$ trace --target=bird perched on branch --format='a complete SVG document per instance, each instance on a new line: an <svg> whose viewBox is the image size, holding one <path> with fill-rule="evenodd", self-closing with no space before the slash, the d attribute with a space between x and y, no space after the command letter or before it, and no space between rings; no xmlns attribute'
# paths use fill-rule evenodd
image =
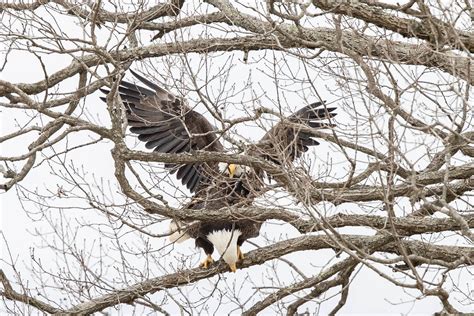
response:
<svg viewBox="0 0 474 316"><path fill-rule="evenodd" d="M185 100L178 97L133 71L130 71L145 87L122 80L118 89L118 93L125 107L127 119L132 133L138 134L138 139L145 142L145 147L160 153L192 153L198 150L214 152L225 152L219 136L210 122L202 115L190 108ZM195 195L190 204L185 207L190 211L204 209L211 209L215 210L234 205L249 205L263 186L263 172L257 168L220 162L196 162L187 164L166 163L165 167ZM319 145L311 132L317 129L333 127L329 120L335 116L334 107L328 108L321 101L305 106L270 129L259 142L249 146L246 155L272 162L277 165L286 166L307 151L310 146ZM244 257L240 248L245 240L258 236L262 223L248 219L196 221L192 223L183 223L179 221L172 221L170 227L170 240L179 242L194 237L196 246L204 250L206 258L200 265L207 269L212 262L212 252L216 249L233 272L237 271L236 263ZM109 90L100 89L108 95Z"/></svg>

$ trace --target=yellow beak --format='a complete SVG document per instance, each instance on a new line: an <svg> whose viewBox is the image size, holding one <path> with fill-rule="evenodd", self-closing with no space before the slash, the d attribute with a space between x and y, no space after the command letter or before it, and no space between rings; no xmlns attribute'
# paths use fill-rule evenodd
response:
<svg viewBox="0 0 474 316"><path fill-rule="evenodd" d="M237 269L236 264L237 263L232 263L234 264L229 264L229 267L231 271L235 273Z"/></svg>
<svg viewBox="0 0 474 316"><path fill-rule="evenodd" d="M228 167L230 178L233 178L234 174L235 176L236 165L234 164L229 164Z"/></svg>

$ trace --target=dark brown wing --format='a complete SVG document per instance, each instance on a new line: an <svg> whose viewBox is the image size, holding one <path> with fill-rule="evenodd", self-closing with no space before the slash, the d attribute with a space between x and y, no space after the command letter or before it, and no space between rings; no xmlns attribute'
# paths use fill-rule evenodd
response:
<svg viewBox="0 0 474 316"><path fill-rule="evenodd" d="M184 100L179 98L133 71L131 71L136 78L152 90L122 80L118 90L127 112L127 117L131 132L138 134L138 139L145 143L146 148L162 153L178 153L189 152L193 150L223 151L223 147L217 138L214 128L205 117L186 106ZM203 163L185 164L186 165L165 164L166 168L171 169L172 174L177 172L177 178L193 193L203 178ZM104 93L108 94L109 90L101 89Z"/></svg>
<svg viewBox="0 0 474 316"><path fill-rule="evenodd" d="M270 160L277 164L282 164L290 162L299 157L311 146L319 145L319 142L312 138L312 134L308 131L303 131L298 124L313 128L319 129L323 128L334 127L330 122L321 122L324 120L328 120L334 117L337 113L331 113L336 109L335 107L327 108L324 106L324 102L316 102L303 107L284 121L280 122L267 132L264 136L251 150L251 154L258 155Z"/></svg>

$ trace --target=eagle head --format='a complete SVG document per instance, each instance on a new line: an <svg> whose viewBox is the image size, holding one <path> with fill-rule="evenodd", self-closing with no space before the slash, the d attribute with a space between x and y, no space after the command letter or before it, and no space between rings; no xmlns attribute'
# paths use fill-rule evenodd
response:
<svg viewBox="0 0 474 316"><path fill-rule="evenodd" d="M229 164L224 162L220 162L219 165L219 171L224 174L227 175L231 178L235 177L237 178L239 177L248 171L248 167L231 163Z"/></svg>
<svg viewBox="0 0 474 316"><path fill-rule="evenodd" d="M241 231L237 229L231 230L224 229L222 230L213 231L207 235L207 239L212 243L226 263L228 264L232 272L235 272L237 268L235 263L239 260L238 251L238 246L237 242L240 235L242 235Z"/></svg>

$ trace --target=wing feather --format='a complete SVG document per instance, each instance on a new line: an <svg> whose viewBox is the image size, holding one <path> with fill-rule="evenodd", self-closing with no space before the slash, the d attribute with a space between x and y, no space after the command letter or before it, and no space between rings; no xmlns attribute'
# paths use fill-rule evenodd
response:
<svg viewBox="0 0 474 316"><path fill-rule="evenodd" d="M192 192L194 192L197 186L200 182L201 178L201 176L198 171L194 177L188 184L188 189Z"/></svg>
<svg viewBox="0 0 474 316"><path fill-rule="evenodd" d="M193 169L193 165L191 164L187 164L180 168L179 169L177 173L177 178L180 179L184 179L187 174Z"/></svg>
<svg viewBox="0 0 474 316"><path fill-rule="evenodd" d="M168 143L174 139L176 139L176 136L170 133L168 134L162 133L164 134L156 135L151 135L156 138L158 138L151 141L149 141L145 144L146 148L151 149L158 148Z"/></svg>
<svg viewBox="0 0 474 316"><path fill-rule="evenodd" d="M127 82L123 80L120 83L123 87L128 88L139 93L144 96L153 96L154 94L154 92L153 91L137 85L132 83Z"/></svg>
<svg viewBox="0 0 474 316"><path fill-rule="evenodd" d="M196 174L197 170L193 165L191 169L190 169L188 173L183 176L183 182L189 184L192 179Z"/></svg>
<svg viewBox="0 0 474 316"><path fill-rule="evenodd" d="M192 150L223 151L223 147L215 133L215 129L205 117L188 107L183 99L177 97L163 88L135 72L131 72L145 87L122 80L118 89L119 94L126 109L128 122L132 133L137 134L139 140L145 142L145 147L161 153L171 153L192 152ZM192 192L198 189L202 179L201 169L207 164L206 168L216 169L218 164L199 163L179 165L168 163L164 167L169 169L171 174L177 173L177 178ZM100 90L107 95L110 91L106 89ZM101 97L102 101L106 101L105 97Z"/></svg>
<svg viewBox="0 0 474 316"><path fill-rule="evenodd" d="M173 149L180 146L183 142L183 140L178 138L174 138L167 143L160 146L159 146L161 151L164 152L168 153L172 153Z"/></svg>
<svg viewBox="0 0 474 316"><path fill-rule="evenodd" d="M290 162L299 157L308 150L310 146L315 146L320 144L315 140L311 134L305 131L301 131L297 124L305 125L308 127L318 129L335 127L330 121L338 113L334 113L335 107L327 108L324 102L314 102L300 109L295 113L288 117L286 121L277 124L265 134L263 138L249 151L253 154L261 156L278 164L282 164ZM330 120L327 122L320 121Z"/></svg>
<svg viewBox="0 0 474 316"><path fill-rule="evenodd" d="M171 128L169 127L171 126L164 124L160 125L151 126L141 127L131 127L130 130L133 133L139 134L140 136L149 134L153 134L162 132L167 130Z"/></svg>
<svg viewBox="0 0 474 316"><path fill-rule="evenodd" d="M180 141L180 144L177 145L168 151L165 152L169 153L177 153L186 152L190 151L190 147L189 146L190 141L191 140L187 139L183 141Z"/></svg>

